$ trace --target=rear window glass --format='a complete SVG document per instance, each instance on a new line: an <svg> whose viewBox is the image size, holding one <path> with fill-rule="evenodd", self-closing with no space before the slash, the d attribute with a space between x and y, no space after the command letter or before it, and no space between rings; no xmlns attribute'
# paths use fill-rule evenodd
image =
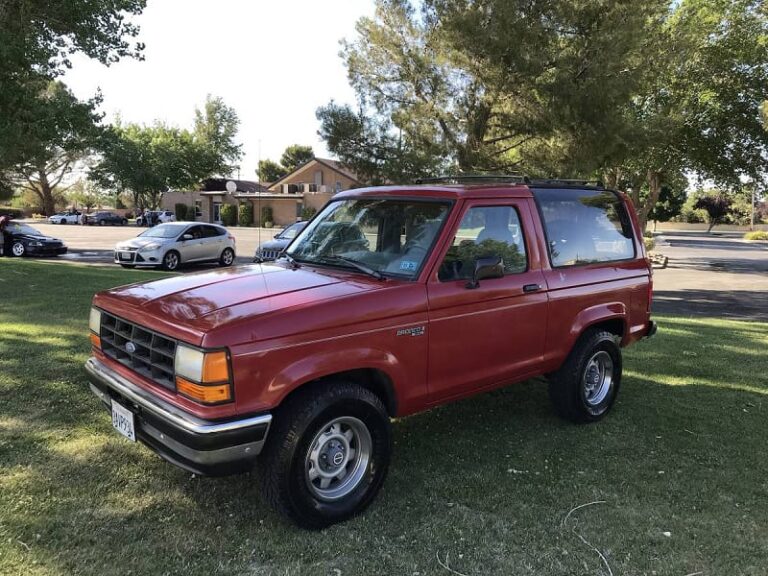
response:
<svg viewBox="0 0 768 576"><path fill-rule="evenodd" d="M604 190L555 189L536 189L535 196L546 232L551 264L556 267L615 261L630 259L635 256L632 227L624 205L616 193Z"/></svg>

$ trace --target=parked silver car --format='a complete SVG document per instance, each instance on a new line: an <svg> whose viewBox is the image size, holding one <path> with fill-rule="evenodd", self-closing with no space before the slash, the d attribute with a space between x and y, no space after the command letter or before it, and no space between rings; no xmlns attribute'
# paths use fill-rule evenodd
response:
<svg viewBox="0 0 768 576"><path fill-rule="evenodd" d="M231 266L235 259L235 238L222 226L189 222L169 222L150 228L132 240L118 243L115 249L114 261L124 267L131 268L138 266L146 266L161 267L167 270L176 270L180 265L190 263L217 262L223 266Z"/></svg>

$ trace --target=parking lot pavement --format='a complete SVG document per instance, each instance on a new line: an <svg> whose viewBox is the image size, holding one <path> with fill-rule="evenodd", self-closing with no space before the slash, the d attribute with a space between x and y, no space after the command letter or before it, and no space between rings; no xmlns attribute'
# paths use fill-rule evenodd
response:
<svg viewBox="0 0 768 576"><path fill-rule="evenodd" d="M768 244L750 243L743 241L740 234L709 235L698 232L666 232L657 239L655 251L669 257L667 268L654 271L654 300L653 309L655 313L671 313L689 316L703 316L768 321Z"/></svg>
<svg viewBox="0 0 768 576"><path fill-rule="evenodd" d="M114 247L119 242L133 238L146 229L135 225L121 226L104 226L56 225L38 221L28 220L29 224L44 234L61 239L68 247L68 254L60 258L70 260L87 263L112 263ZM278 233L281 229L241 228L236 227L228 229L236 239L237 264L251 262L257 248L261 243L272 239L274 235Z"/></svg>

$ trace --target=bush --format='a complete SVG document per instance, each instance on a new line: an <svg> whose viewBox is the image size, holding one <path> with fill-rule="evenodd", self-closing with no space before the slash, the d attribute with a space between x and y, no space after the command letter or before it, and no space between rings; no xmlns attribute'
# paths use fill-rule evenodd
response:
<svg viewBox="0 0 768 576"><path fill-rule="evenodd" d="M235 205L227 204L222 204L220 211L221 219L224 226L235 226L237 222L237 208Z"/></svg>
<svg viewBox="0 0 768 576"><path fill-rule="evenodd" d="M175 203L175 216L177 221L187 221L189 216L189 208L186 204L182 203Z"/></svg>
<svg viewBox="0 0 768 576"><path fill-rule="evenodd" d="M313 207L308 206L304 206L301 213L303 221L304 220L309 220L317 213L317 209Z"/></svg>
<svg viewBox="0 0 768 576"><path fill-rule="evenodd" d="M0 207L0 216L8 216L12 219L18 219L23 218L23 211L19 209L12 208L6 207Z"/></svg>
<svg viewBox="0 0 768 576"><path fill-rule="evenodd" d="M252 202L246 202L239 205L238 217L239 225L245 227L254 225L253 224L254 209Z"/></svg>
<svg viewBox="0 0 768 576"><path fill-rule="evenodd" d="M273 210L271 206L264 206L261 210L261 227L271 227L274 222L273 217Z"/></svg>
<svg viewBox="0 0 768 576"><path fill-rule="evenodd" d="M752 231L748 232L744 235L744 239L751 240L761 240L768 241L768 232L764 231Z"/></svg>
<svg viewBox="0 0 768 576"><path fill-rule="evenodd" d="M649 252L653 251L655 247L655 240L652 238L644 237L644 242L646 251Z"/></svg>

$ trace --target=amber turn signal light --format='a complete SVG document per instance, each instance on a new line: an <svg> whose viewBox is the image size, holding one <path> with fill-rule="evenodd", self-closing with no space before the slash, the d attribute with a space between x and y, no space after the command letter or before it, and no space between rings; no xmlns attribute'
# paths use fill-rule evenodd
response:
<svg viewBox="0 0 768 576"><path fill-rule="evenodd" d="M202 375L202 381L206 383L212 383L229 381L229 370L226 351L219 351L217 352L207 352L204 357Z"/></svg>
<svg viewBox="0 0 768 576"><path fill-rule="evenodd" d="M196 401L207 404L215 404L232 400L231 389L229 383L219 385L209 386L197 384L178 376L176 378L176 386L178 392Z"/></svg>
<svg viewBox="0 0 768 576"><path fill-rule="evenodd" d="M101 344L100 337L96 334L92 332L90 334L90 339L91 343L94 348L101 349Z"/></svg>

